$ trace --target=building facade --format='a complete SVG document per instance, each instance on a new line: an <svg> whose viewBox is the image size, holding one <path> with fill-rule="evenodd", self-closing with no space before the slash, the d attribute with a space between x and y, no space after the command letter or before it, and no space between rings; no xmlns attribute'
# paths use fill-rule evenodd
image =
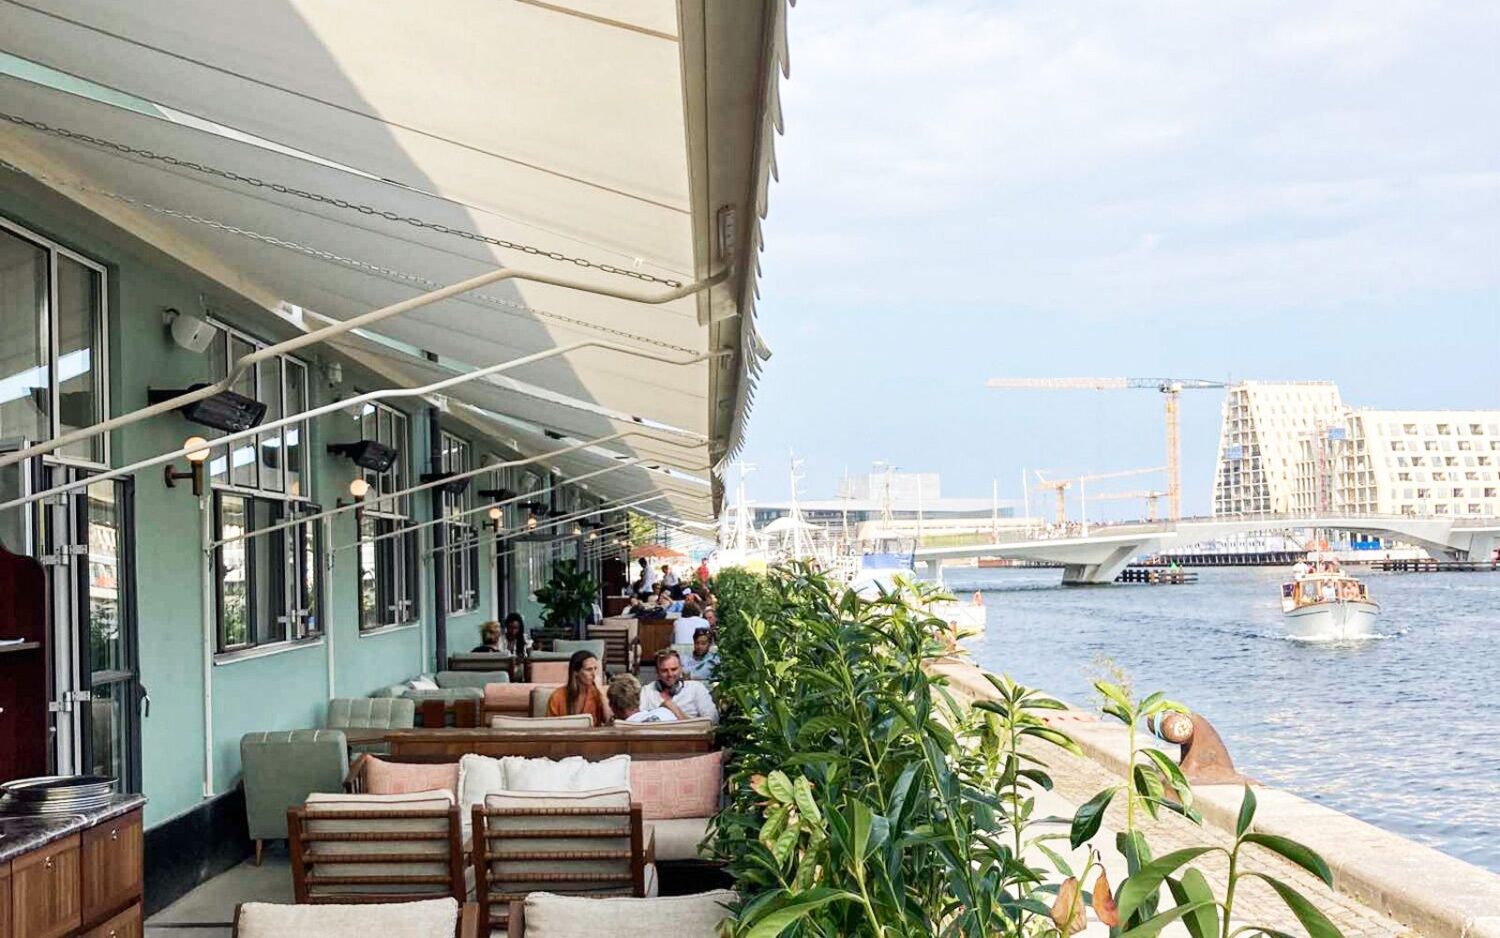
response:
<svg viewBox="0 0 1500 938"><path fill-rule="evenodd" d="M1250 382L1230 388L1224 404L1214 492L1215 517L1282 514L1359 514L1500 517L1500 411L1386 411L1347 408L1332 383L1269 384Z"/></svg>
<svg viewBox="0 0 1500 938"><path fill-rule="evenodd" d="M1336 386L1330 382L1244 383L1229 388L1222 406L1221 437L1216 464L1212 514L1217 517L1284 513L1293 510L1295 485L1294 478L1304 442L1331 426L1342 425L1344 409Z"/></svg>

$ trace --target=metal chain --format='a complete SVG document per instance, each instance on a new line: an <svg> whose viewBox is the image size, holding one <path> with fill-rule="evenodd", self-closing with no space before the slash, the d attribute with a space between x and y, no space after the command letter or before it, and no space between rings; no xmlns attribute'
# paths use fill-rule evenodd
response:
<svg viewBox="0 0 1500 938"><path fill-rule="evenodd" d="M61 180L42 172L26 169L0 157L0 168L20 173L46 183L93 194L156 213L302 254L317 259L336 263L423 288L427 292L447 285L420 276L338 254L152 203L82 183ZM529 314L579 328L690 355L700 354L697 350L577 318L533 307L481 292L471 291L456 298L462 301L477 301L516 312Z"/></svg>
<svg viewBox="0 0 1500 938"><path fill-rule="evenodd" d="M1 111L0 118L45 134L110 150L246 185L385 220L522 253L672 288L682 287L682 282L525 244L488 236L376 207L282 184L133 146Z"/></svg>

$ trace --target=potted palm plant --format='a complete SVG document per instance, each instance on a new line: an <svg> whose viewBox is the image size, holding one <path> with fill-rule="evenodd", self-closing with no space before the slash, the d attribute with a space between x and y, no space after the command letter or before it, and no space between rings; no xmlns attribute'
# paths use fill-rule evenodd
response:
<svg viewBox="0 0 1500 938"><path fill-rule="evenodd" d="M554 563L549 581L535 593L537 601L543 606L542 622L546 630L565 634L571 630L579 640L585 637L585 626L591 616L594 602L599 593L599 584L573 560L563 560Z"/></svg>

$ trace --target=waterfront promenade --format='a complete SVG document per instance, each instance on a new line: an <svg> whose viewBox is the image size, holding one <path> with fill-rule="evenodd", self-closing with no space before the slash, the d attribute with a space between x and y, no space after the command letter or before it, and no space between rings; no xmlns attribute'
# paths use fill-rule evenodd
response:
<svg viewBox="0 0 1500 938"><path fill-rule="evenodd" d="M1257 785L1256 830L1292 837L1319 852L1334 871L1335 887L1331 889L1306 871L1262 849L1251 847L1240 857L1243 868L1263 872L1289 884L1310 898L1348 938L1415 936L1422 938L1500 938L1500 876L1285 792ZM1037 793L1037 816L1071 817L1077 808L1105 788L1124 783L1125 727L1099 719L1089 712L1069 709L1048 720L1077 740L1086 755L1077 756L1055 747L1038 748L1034 753L1048 762L1055 789ZM1228 846L1242 790L1239 785L1199 785L1194 787L1197 808L1205 815L1201 826L1166 811L1157 820L1143 814L1136 820L1157 856L1196 845ZM1236 896L1236 918L1296 935L1306 934L1285 904L1261 880L1241 879ZM994 696L982 670L967 661L951 659L933 666L961 696L976 700ZM1111 881L1118 884L1126 873L1114 847L1115 834L1125 826L1125 799L1117 797L1106 811L1104 825L1092 841L1102 851ZM1215 854L1195 862L1221 897L1227 879L1227 860ZM1091 919L1087 935L1107 935L1108 929ZM1072 852L1069 861L1081 868L1087 846ZM1163 934L1186 934L1178 925ZM1067 825L1059 823L1056 830L1066 835Z"/></svg>

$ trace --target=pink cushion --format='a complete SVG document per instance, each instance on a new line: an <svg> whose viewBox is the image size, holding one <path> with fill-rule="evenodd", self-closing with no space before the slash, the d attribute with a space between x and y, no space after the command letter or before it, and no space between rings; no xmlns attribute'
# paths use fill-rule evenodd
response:
<svg viewBox="0 0 1500 938"><path fill-rule="evenodd" d="M439 764L386 762L374 757L367 757L364 773L364 791L370 794L396 794L445 789L457 797L458 783L458 766L457 762Z"/></svg>
<svg viewBox="0 0 1500 938"><path fill-rule="evenodd" d="M630 766L630 787L633 799L642 803L643 819L670 819L711 817L718 812L722 780L722 758L719 752L690 757L648 760L632 759Z"/></svg>
<svg viewBox="0 0 1500 938"><path fill-rule="evenodd" d="M533 661L528 664L529 675L532 679L532 686L549 684L554 686L567 683L569 661L563 661Z"/></svg>
<svg viewBox="0 0 1500 938"><path fill-rule="evenodd" d="M517 682L513 683L489 683L484 686L484 704L486 708L496 710L505 710L525 713L529 711L531 689L537 685L533 683Z"/></svg>

